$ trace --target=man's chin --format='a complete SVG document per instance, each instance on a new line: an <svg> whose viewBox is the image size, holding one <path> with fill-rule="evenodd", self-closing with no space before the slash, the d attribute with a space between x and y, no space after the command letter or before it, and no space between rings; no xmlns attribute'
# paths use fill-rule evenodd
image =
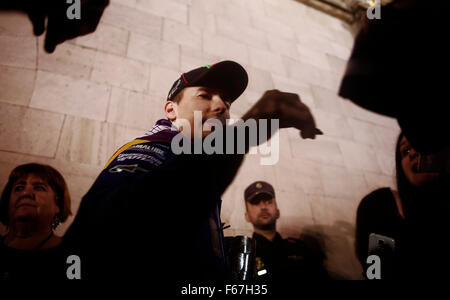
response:
<svg viewBox="0 0 450 300"><path fill-rule="evenodd" d="M271 230L275 229L275 222L271 221L272 222L269 222L265 223L267 222L261 223L263 222L258 223L255 227L256 227L261 230Z"/></svg>

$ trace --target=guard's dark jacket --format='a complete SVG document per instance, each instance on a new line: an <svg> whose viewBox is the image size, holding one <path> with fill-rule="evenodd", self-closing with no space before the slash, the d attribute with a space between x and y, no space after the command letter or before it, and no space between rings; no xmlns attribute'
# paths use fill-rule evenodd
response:
<svg viewBox="0 0 450 300"><path fill-rule="evenodd" d="M329 279L328 275L323 265L323 254L313 250L306 243L301 240L292 238L283 239L278 232L274 239L270 241L260 234L254 233L253 238L255 241L255 256L256 280L272 283L279 285L285 285L307 281L324 280Z"/></svg>

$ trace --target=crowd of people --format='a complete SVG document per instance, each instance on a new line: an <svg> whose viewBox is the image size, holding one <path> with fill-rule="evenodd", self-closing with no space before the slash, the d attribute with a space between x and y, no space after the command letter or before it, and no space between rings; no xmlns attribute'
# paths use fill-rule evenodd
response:
<svg viewBox="0 0 450 300"><path fill-rule="evenodd" d="M246 134L220 135L224 139L212 141L216 152L208 154L204 149L198 150L196 146L220 132L237 132L242 129L237 124L228 124L230 106L247 88L248 74L242 66L232 61L222 61L213 65L203 66L182 74L174 83L168 94L163 110L165 115L146 134L131 141L117 150L111 157L85 196L72 223L62 238L54 233L56 227L71 215L70 195L64 177L51 166L33 163L18 166L11 173L0 199L0 220L8 230L0 240L0 280L41 278L62 279L71 278L138 281L156 277L158 282L191 280L224 281L229 279L227 250L220 215L222 194L232 182L250 147L266 142L278 128L262 128L259 120L279 119L279 128L296 128L304 139L312 139L321 134L309 109L296 94L273 90L268 91L240 118L244 121L255 120L258 138L253 139L247 128L243 129ZM440 110L434 118L429 105L424 116L420 104L409 111L406 106L411 99L425 99L431 83L422 84L423 89L409 89L410 81L400 76L407 73L415 75L411 60L385 56L371 68L363 69L372 62L365 60L374 48L380 45L373 36L380 38L393 26L401 31L405 28L390 20L398 8L406 25L419 12L416 1L401 1L388 10L385 23L366 26L358 35L340 93L365 107L397 118L402 129L395 150L397 189L382 188L372 192L362 199L357 210L355 251L364 271L362 276L372 279L374 255L381 261L381 269L375 270L379 279L394 279L436 277L450 265L446 257L450 244L445 237L449 226L450 201L448 171L424 170L420 165L420 151L426 154L448 147L445 110ZM244 218L254 226L251 279L257 282L281 283L331 279L324 265L325 255L299 239L283 239L276 229L276 222L280 217L275 190L269 182L256 181L243 192L246 211ZM47 33L46 50L51 53L58 44L71 37L93 31L108 1L97 1L92 25L84 31L57 38L50 27ZM385 62L398 62L387 89L378 89L373 95L366 75L375 69L373 76L387 75ZM51 20L51 10L30 14L36 34L43 34L42 21L47 14ZM173 147L178 135L183 135L183 153L174 153ZM78 270L68 270L69 257L77 256ZM400 36L402 42L410 41L409 36L394 35L393 42ZM260 131L267 131L266 138L261 138ZM31 2L24 1L27 12ZM419 66L425 68L431 66L428 62ZM413 76L413 80L423 80L418 76Z"/></svg>
<svg viewBox="0 0 450 300"><path fill-rule="evenodd" d="M0 245L0 269L2 278L67 277L67 256L76 254L82 263L81 278L92 279L143 279L155 273L160 277L174 280L210 280L215 282L227 280L227 260L222 223L220 217L221 195L233 180L245 154L221 151L212 154L188 152L175 155L172 150L173 138L179 134L189 138L182 141L194 150L197 141L203 140L218 130L240 130L235 125L225 125L232 104L246 88L248 79L245 69L236 62L223 61L213 65L204 66L182 74L170 90L164 109L166 118L159 120L151 130L120 148L112 156L82 201L73 222L63 237L54 235L54 229L71 214L69 193L62 175L50 166L38 164L25 164L14 169L2 194L0 205L0 221L9 228ZM397 278L401 276L411 276L411 268L426 271L442 266L437 259L441 259L448 248L446 241L440 238L448 226L445 214L449 208L447 193L447 177L438 173L418 173L418 154L402 133L396 146L397 177L398 191L385 188L374 191L363 199L358 208L356 224L356 253L366 271L369 265L367 259L371 254L379 255L383 263L382 278ZM246 212L244 218L254 226L253 242L254 246L252 279L265 282L284 282L306 280L326 280L330 278L323 263L326 256L310 248L303 240L282 237L276 230L276 222L280 215L273 185L263 181L256 181L244 191ZM303 138L313 138L320 133L308 108L297 95L273 90L265 93L241 119L279 119L281 128L293 127L299 129ZM245 144L246 153L253 144L247 135L243 140L237 135L226 136L220 144L224 151L230 145ZM393 244L389 249L371 246L371 234L388 238ZM219 121L224 127L203 127L211 119ZM201 111L201 120L196 124L194 111ZM196 126L203 126L199 137L194 134ZM257 128L273 134L272 128ZM257 144L267 141L256 138Z"/></svg>

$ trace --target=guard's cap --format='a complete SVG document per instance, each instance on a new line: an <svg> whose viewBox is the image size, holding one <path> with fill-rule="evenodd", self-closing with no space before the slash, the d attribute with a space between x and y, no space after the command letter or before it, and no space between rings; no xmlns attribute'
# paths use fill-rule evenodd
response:
<svg viewBox="0 0 450 300"><path fill-rule="evenodd" d="M275 196L275 192L271 184L268 183L263 181L256 181L247 187L244 193L244 197L245 201L254 204L255 202L259 202L260 197L255 197L262 194L264 194L268 195L274 198Z"/></svg>

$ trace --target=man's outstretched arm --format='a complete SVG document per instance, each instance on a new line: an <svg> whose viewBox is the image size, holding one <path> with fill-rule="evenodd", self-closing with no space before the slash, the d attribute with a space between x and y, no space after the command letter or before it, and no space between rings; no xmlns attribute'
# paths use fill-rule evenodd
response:
<svg viewBox="0 0 450 300"><path fill-rule="evenodd" d="M299 95L292 93L288 93L277 90L270 90L265 92L261 98L241 117L244 122L252 119L256 121L257 126L257 146L270 139L273 134L275 134L277 128L271 128L271 119L279 119L279 128L296 128L300 130L301 137L305 139L309 138L314 140L316 135L324 134L316 127L315 121L310 110L300 99ZM233 180L237 172L243 161L244 155L240 154L235 154L231 155L215 155L215 159L218 166L218 190L221 195ZM250 147L256 145L252 145L249 134L251 133L246 128L245 141L238 140L238 134L233 134L235 149L239 143L245 143L245 153L248 153ZM259 139L259 130L267 130L266 139L264 140ZM267 124L267 128L260 128L259 122L262 118L268 120ZM235 132L239 128L234 128ZM235 127L240 125L234 125Z"/></svg>

